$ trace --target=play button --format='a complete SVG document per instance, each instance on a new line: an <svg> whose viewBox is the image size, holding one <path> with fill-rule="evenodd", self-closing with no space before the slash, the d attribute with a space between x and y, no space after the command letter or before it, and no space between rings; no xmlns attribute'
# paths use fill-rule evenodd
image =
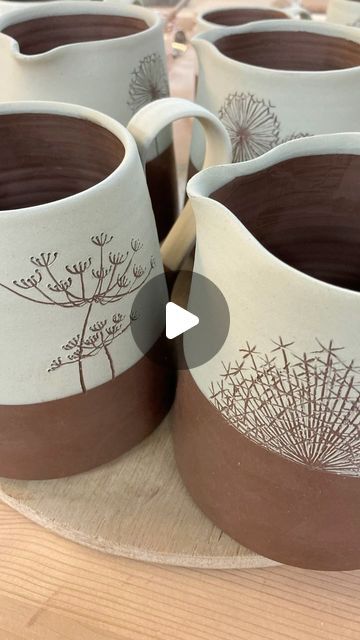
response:
<svg viewBox="0 0 360 640"><path fill-rule="evenodd" d="M132 336L139 350L150 359L167 368L190 369L200 366L215 356L225 342L230 324L230 318L228 306L222 293L212 281L198 273L183 270L171 275L171 301L169 297L167 280L163 274L151 278L139 290L134 298L130 312Z"/></svg>
<svg viewBox="0 0 360 640"><path fill-rule="evenodd" d="M166 304L166 337L171 340L188 331L199 324L199 318L195 315L176 304L177 303L170 302Z"/></svg>

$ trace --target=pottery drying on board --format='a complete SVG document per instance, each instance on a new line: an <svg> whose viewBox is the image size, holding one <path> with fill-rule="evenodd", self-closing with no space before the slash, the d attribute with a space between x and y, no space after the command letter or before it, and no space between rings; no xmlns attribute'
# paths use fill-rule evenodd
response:
<svg viewBox="0 0 360 640"><path fill-rule="evenodd" d="M174 382L172 372L155 364L145 354L157 341L163 329L163 311L167 293L165 278L157 278L156 296L147 328L147 346L141 353L132 335L132 325L137 319L132 306L136 294L151 278L164 274L154 218L142 164L154 138L163 127L182 117L201 117L208 140L209 161L227 161L230 143L218 120L202 108L185 100L167 99L147 105L129 124L136 139L120 123L105 115L83 107L61 103L9 103L0 105L1 184L0 211L0 296L2 328L0 342L2 365L0 372L0 475L28 479L56 477L79 472L111 460L140 441L160 423L171 406Z"/></svg>
<svg viewBox="0 0 360 640"><path fill-rule="evenodd" d="M175 406L175 451L180 472L192 497L214 523L242 544L273 560L307 568L342 570L360 568L360 494L360 354L359 331L360 297L360 222L359 209L360 133L304 138L281 146L250 162L210 169L193 178L187 188L196 219L197 235L194 271L209 278L223 293L229 306L231 320L229 334L223 346L213 360L180 375ZM185 358L189 339L184 335Z"/></svg>
<svg viewBox="0 0 360 640"><path fill-rule="evenodd" d="M216 29L200 35L193 40L199 62L199 75L196 100L219 117L229 132L233 148L233 158L234 162L252 159L285 141L313 134L360 130L360 32L337 25L321 24L309 21L273 20L225 29ZM200 167L203 150L202 138L195 124L191 152L191 173Z"/></svg>
<svg viewBox="0 0 360 640"><path fill-rule="evenodd" d="M169 95L166 55L164 47L162 18L155 13L141 7L125 6L121 3L87 1L49 2L0 17L0 54L1 58L0 101L31 100L46 100L68 102L93 108L114 118L125 125L138 110L152 101ZM169 229L177 211L178 199L171 128L160 133L149 152L147 160L147 175L160 238L164 237Z"/></svg>

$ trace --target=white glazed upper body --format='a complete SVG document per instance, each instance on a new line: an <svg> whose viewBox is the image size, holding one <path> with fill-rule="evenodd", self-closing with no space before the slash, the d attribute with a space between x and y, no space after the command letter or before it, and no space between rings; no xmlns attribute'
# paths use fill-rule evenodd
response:
<svg viewBox="0 0 360 640"><path fill-rule="evenodd" d="M125 155L120 165L104 180L82 192L60 200L27 208L0 212L0 283L26 295L32 295L34 290L21 290L12 283L30 277L36 269L29 259L44 253L58 253L53 269L58 279L66 279L71 275L65 267L92 258L91 269L99 270L99 249L90 238L104 234L113 239L103 248L106 260L109 252L131 255L131 241L136 239L143 245L134 258L135 263L149 270L152 257L155 261L150 278L163 272L155 223L142 165L134 139L124 127L106 115L75 105L43 103L0 104L0 114L21 112L62 114L94 122L113 133L125 146ZM52 372L48 371L51 362L60 356L66 360L68 352L63 350L63 345L80 333L88 307L68 308L33 303L0 286L1 323L0 348L2 360L0 371L0 404L22 404L46 401L80 393L79 376L76 365L63 366ZM136 345L129 329L111 345L112 357L116 376L135 364L143 355ZM84 362L84 374L86 378L86 388L90 389L112 379L105 353ZM125 325L128 321L134 294L117 303L104 306L94 304L89 325L105 319L111 327L113 314L120 313L126 316ZM156 336L158 318L154 311L154 340ZM93 281L90 268L85 275L92 287ZM72 275L73 280L79 288L78 276ZM46 293L52 294L44 284Z"/></svg>
<svg viewBox="0 0 360 640"><path fill-rule="evenodd" d="M360 3L356 0L329 0L327 11L327 20L330 22L356 27L360 27Z"/></svg>

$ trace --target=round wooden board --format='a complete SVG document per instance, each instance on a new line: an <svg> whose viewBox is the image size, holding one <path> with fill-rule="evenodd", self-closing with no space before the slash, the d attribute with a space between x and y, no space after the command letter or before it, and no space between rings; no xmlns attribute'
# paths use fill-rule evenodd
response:
<svg viewBox="0 0 360 640"><path fill-rule="evenodd" d="M216 568L255 568L268 566L276 563L259 556L238 544L211 523L205 515L199 510L185 490L175 464L170 429L171 413L156 431L138 446L115 462L76 476L56 480L38 481L0 480L0 499L32 520L66 538L104 552L145 561L191 567Z"/></svg>

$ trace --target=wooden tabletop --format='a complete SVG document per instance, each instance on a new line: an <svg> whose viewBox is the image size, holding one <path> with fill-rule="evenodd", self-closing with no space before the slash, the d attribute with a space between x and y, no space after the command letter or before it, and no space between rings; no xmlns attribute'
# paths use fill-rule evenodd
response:
<svg viewBox="0 0 360 640"><path fill-rule="evenodd" d="M0 505L0 640L265 640L358 640L360 636L360 572L340 573L311 572L287 567L236 571L194 570L156 566L108 556L74 544L46 531L4 505Z"/></svg>

